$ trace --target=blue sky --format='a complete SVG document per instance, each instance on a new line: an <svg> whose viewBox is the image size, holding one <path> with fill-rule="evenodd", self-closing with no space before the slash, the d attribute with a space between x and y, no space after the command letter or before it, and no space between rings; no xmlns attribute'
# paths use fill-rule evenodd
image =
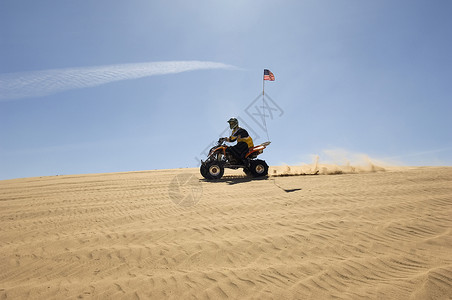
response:
<svg viewBox="0 0 452 300"><path fill-rule="evenodd" d="M0 179L36 176L161 169L198 166L196 159L204 158L202 152L228 127L226 121L233 116L239 117L255 136L256 143L266 141L266 134L251 117L257 103L252 103L262 90L262 70L267 67L276 75L276 81L265 83L265 90L280 109L267 119L268 134L272 143L262 156L270 165L310 163L313 155L325 155L335 149L342 153L364 153L376 159L404 165L452 165L452 83L452 2L448 0L428 1L359 1L355 0L265 1L157 1L141 0L119 1L50 1L0 0Z"/></svg>

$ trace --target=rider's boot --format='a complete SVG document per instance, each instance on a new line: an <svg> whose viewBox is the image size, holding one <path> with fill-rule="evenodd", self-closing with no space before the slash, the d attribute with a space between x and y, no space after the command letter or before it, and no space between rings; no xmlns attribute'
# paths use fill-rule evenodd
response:
<svg viewBox="0 0 452 300"><path fill-rule="evenodd" d="M244 158L242 159L241 160L242 164L246 167L250 167L249 159L245 158Z"/></svg>

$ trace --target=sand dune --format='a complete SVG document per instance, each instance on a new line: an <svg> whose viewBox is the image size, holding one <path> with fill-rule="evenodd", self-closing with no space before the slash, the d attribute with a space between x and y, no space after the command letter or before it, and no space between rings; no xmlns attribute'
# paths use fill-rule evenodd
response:
<svg viewBox="0 0 452 300"><path fill-rule="evenodd" d="M385 169L372 169L365 172L324 172L341 175L285 176L307 173L292 167L289 171L283 167L271 169L269 179L254 180L229 172L221 181L205 182L196 169L164 170L140 172L32 178L0 181L0 299L76 299L85 298L108 299L299 299L452 299L452 167L436 167Z"/></svg>

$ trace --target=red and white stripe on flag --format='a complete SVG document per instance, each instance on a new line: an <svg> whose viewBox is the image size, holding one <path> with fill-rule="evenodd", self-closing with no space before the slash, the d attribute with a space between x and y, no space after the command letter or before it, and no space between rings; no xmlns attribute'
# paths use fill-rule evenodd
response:
<svg viewBox="0 0 452 300"><path fill-rule="evenodd" d="M270 70L266 69L264 69L264 80L268 80L273 81L275 80L275 76L274 75Z"/></svg>

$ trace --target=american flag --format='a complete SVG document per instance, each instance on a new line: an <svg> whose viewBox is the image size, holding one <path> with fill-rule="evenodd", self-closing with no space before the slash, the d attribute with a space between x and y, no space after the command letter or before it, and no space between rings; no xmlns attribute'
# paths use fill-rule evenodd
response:
<svg viewBox="0 0 452 300"><path fill-rule="evenodd" d="M274 75L270 70L266 69L264 69L264 80L268 80L273 81L275 80L275 76Z"/></svg>

